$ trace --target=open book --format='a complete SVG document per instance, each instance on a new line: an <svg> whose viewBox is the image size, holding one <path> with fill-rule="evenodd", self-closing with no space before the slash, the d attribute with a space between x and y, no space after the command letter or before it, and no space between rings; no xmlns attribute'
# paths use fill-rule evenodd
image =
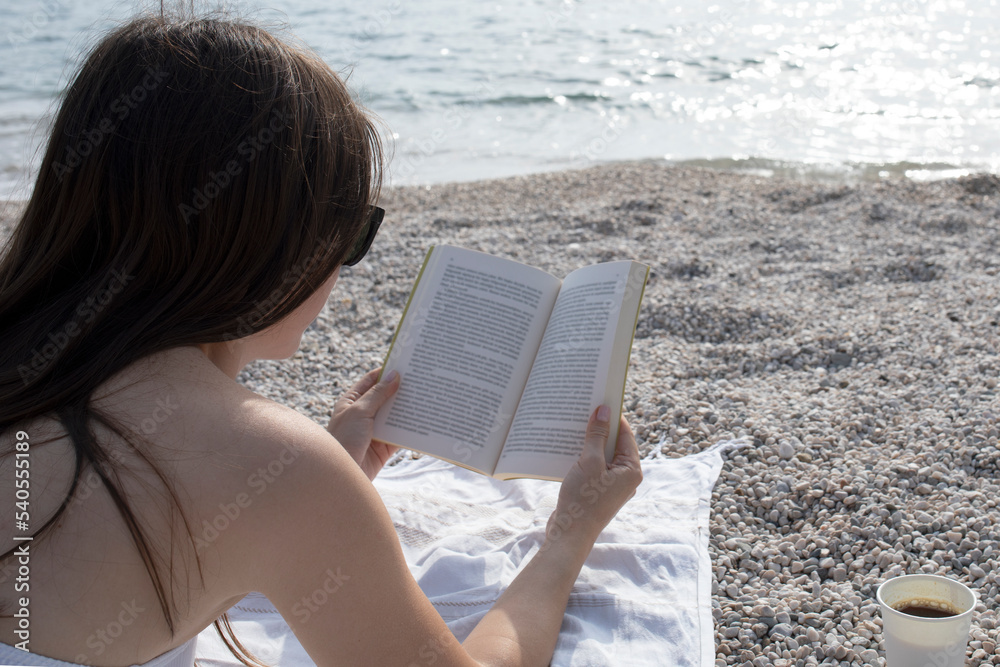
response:
<svg viewBox="0 0 1000 667"><path fill-rule="evenodd" d="M611 434L604 450L609 463L614 453L631 346L649 267L629 260L581 267L562 280L538 268L475 251L444 245L429 250L381 371L398 370L403 378L398 392L375 416L374 439L422 452L500 479L520 477L561 480L580 456L591 411L603 403L611 408Z"/></svg>

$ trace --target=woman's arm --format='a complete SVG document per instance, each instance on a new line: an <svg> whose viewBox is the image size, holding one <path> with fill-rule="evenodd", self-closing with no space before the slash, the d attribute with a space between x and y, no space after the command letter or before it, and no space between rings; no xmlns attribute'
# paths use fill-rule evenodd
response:
<svg viewBox="0 0 1000 667"><path fill-rule="evenodd" d="M561 538L547 544L547 548L536 553L466 639L462 646L480 665L548 665L554 650L570 593L594 542L581 536L570 539Z"/></svg>
<svg viewBox="0 0 1000 667"><path fill-rule="evenodd" d="M275 604L316 664L439 665L546 665L551 658L570 590L597 535L633 491L641 476L633 440L626 424L619 439L618 472L599 478L607 469L599 442L608 425L592 421L587 447L579 462L564 482L543 550L533 558L461 646L410 574L387 510L365 474L327 432L299 414L287 410L269 418L275 433L261 435L285 443L290 433L296 456L238 523L217 541L225 562L239 565L242 590L260 590Z"/></svg>
<svg viewBox="0 0 1000 667"><path fill-rule="evenodd" d="M642 478L636 442L626 421L621 418L616 454L610 466L605 463L603 448L609 434L608 409L602 408L592 414L582 455L563 481L557 506L549 520L543 545L467 638L463 645L483 665L547 665L554 651L569 595L583 565L600 532L634 493Z"/></svg>

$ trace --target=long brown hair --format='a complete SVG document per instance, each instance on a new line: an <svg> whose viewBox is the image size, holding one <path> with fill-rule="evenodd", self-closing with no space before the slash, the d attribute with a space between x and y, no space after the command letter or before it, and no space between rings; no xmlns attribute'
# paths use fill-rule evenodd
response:
<svg viewBox="0 0 1000 667"><path fill-rule="evenodd" d="M137 434L91 404L94 389L138 359L173 347L231 340L275 324L306 300L342 263L362 230L381 183L382 154L377 130L334 72L307 49L288 45L261 28L217 17L170 17L163 13L132 19L99 42L75 76L57 114L33 192L0 260L0 434L45 414L60 419L75 448L75 476L60 508L36 531L35 540L52 529L80 487L83 474L96 474L117 508L146 567L170 631L174 634L176 609L171 584L173 554L158 553L122 489L123 466L94 435L96 425L116 433L159 479L170 498L172 515L194 550L190 526L171 483L146 453ZM242 648L223 617L216 629L241 661L256 660ZM238 653L222 629L223 624L244 657Z"/></svg>

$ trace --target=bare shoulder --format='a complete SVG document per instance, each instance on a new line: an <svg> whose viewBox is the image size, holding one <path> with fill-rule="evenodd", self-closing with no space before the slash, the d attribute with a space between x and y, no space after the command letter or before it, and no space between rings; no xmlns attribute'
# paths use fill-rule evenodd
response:
<svg viewBox="0 0 1000 667"><path fill-rule="evenodd" d="M209 569L219 572L215 585L222 591L261 591L273 602L317 664L410 664L431 638L440 664L469 664L467 656L410 574L388 512L367 476L326 429L297 412L237 387L215 397L216 410L206 410L224 437L202 454L202 463L188 469L189 478L205 489L194 520L198 549ZM198 423L201 404L185 415L187 421ZM226 471L212 484L209 469Z"/></svg>
<svg viewBox="0 0 1000 667"><path fill-rule="evenodd" d="M151 360L145 374L158 380L152 387L130 385L132 420L153 444L153 452L186 497L195 545L201 558L210 565L215 561L228 564L218 569L225 574L216 582L225 593L238 594L265 588L279 562L287 560L288 549L271 547L325 522L331 526L332 517L359 516L385 507L360 468L325 428L293 409L259 395L223 375L198 351L190 348Z"/></svg>
<svg viewBox="0 0 1000 667"><path fill-rule="evenodd" d="M155 464L156 472L136 457L127 445L108 438L124 466L147 478L150 488L161 486L154 475L161 472L178 496L204 576L206 605L259 589L257 573L266 570L266 547L276 529L284 527L291 516L309 515L303 508L321 496L337 506L342 502L336 494L347 485L340 479L361 471L327 430L299 412L255 393L223 374L196 348L177 348L145 359L95 392L95 406L135 433L147 458Z"/></svg>
<svg viewBox="0 0 1000 667"><path fill-rule="evenodd" d="M218 482L221 478L238 477L245 471L252 471L251 465L279 454L307 434L314 436L326 433L325 429L298 412L253 392L223 374L195 348L176 348L145 359L95 392L94 405L109 414L149 445L155 457L182 467L190 467L186 474L202 470Z"/></svg>
<svg viewBox="0 0 1000 667"><path fill-rule="evenodd" d="M136 369L136 378L154 378L150 381L122 379L117 386L108 386L104 397L115 398L127 387L128 402L101 399L115 406L116 417L142 437L154 459L183 490L195 515L210 514L208 526L216 513L234 504L241 509L297 500L312 490L299 484L279 483L281 479L304 477L296 469L323 466L334 472L352 461L326 429L295 410L257 394L222 374L195 348L183 348L147 360L145 368Z"/></svg>

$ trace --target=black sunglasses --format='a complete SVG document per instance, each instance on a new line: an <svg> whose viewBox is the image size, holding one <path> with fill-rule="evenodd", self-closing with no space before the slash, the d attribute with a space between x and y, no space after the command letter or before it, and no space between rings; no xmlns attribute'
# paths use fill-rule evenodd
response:
<svg viewBox="0 0 1000 667"><path fill-rule="evenodd" d="M353 266L362 260L369 250L373 242L384 217L385 210L377 206L372 206L370 211L369 216L364 233L360 236L343 264L347 266Z"/></svg>

